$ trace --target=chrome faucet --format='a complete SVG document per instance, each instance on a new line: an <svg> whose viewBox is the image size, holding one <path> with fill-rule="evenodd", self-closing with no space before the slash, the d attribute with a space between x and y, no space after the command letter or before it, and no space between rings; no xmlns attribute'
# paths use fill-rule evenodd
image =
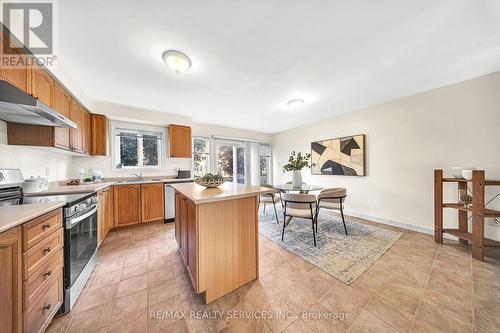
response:
<svg viewBox="0 0 500 333"><path fill-rule="evenodd" d="M142 172L139 174L132 174L132 175L137 177L139 181L142 181L143 179L143 174Z"/></svg>

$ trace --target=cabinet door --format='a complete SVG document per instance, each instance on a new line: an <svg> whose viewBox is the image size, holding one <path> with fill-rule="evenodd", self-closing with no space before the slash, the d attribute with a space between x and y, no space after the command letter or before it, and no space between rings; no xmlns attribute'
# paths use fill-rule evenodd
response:
<svg viewBox="0 0 500 333"><path fill-rule="evenodd" d="M117 186L114 186L114 213L115 221L114 225L116 227L140 223L141 219L140 194L140 185L121 185Z"/></svg>
<svg viewBox="0 0 500 333"><path fill-rule="evenodd" d="M107 156L108 136L108 121L106 116L95 114L91 114L91 121L91 154L94 156Z"/></svg>
<svg viewBox="0 0 500 333"><path fill-rule="evenodd" d="M27 93L30 93L31 91L29 84L29 80L30 70L27 68L18 68L14 67L10 68L6 66L0 66L0 75L1 79L6 81ZM14 57L16 62L22 58L27 61L27 56L18 51L14 54L5 54L6 58ZM3 43L9 43L6 39ZM0 47L4 47L1 45L0 43Z"/></svg>
<svg viewBox="0 0 500 333"><path fill-rule="evenodd" d="M86 110L82 108L82 134L83 152L86 154L90 154L91 148L91 118L90 114Z"/></svg>
<svg viewBox="0 0 500 333"><path fill-rule="evenodd" d="M106 234L106 229L108 222L107 220L108 216L108 189L99 191L97 194L98 196L98 211L97 230L98 228L97 237L98 237L97 242L98 247L101 245L105 238Z"/></svg>
<svg viewBox="0 0 500 333"><path fill-rule="evenodd" d="M22 327L21 320L22 311L21 304L21 283L22 279L21 272L21 242L20 227L1 233L0 236L0 296L1 301L0 306L0 332L20 332Z"/></svg>
<svg viewBox="0 0 500 333"><path fill-rule="evenodd" d="M107 211L108 215L107 217L106 234L114 227L114 199L114 192L113 187L110 187L108 191L108 196L107 201L108 207Z"/></svg>
<svg viewBox="0 0 500 333"><path fill-rule="evenodd" d="M180 212L180 227L181 245L180 247L182 256L186 265L188 265L188 252L187 221L187 202L186 198L183 196L181 197Z"/></svg>
<svg viewBox="0 0 500 333"><path fill-rule="evenodd" d="M181 201L181 195L177 192L175 192L175 236L179 249L181 246L181 222L180 218L181 206L182 199Z"/></svg>
<svg viewBox="0 0 500 333"><path fill-rule="evenodd" d="M77 129L71 129L70 146L72 150L79 152L83 152L82 121L82 108L76 100L72 99L71 102L70 115L70 119L77 124Z"/></svg>
<svg viewBox="0 0 500 333"><path fill-rule="evenodd" d="M156 183L154 184L149 184L141 185L141 205L142 209L141 214L142 218L142 222L148 222L153 221L164 220L164 209L165 205L164 194L164 183Z"/></svg>
<svg viewBox="0 0 500 333"><path fill-rule="evenodd" d="M54 79L44 70L40 68L35 67L32 71L32 82L31 91L33 96L48 106L53 107L55 83Z"/></svg>
<svg viewBox="0 0 500 333"><path fill-rule="evenodd" d="M56 83L55 85L54 100L54 109L65 117L70 118L71 100L72 100L71 96L67 93L63 87ZM70 129L68 128L54 127L54 142L55 146L66 149L70 149Z"/></svg>
<svg viewBox="0 0 500 333"><path fill-rule="evenodd" d="M191 200L186 200L187 206L187 231L188 253L188 266L191 277L194 287L197 292L197 258L196 250L197 246L196 239L196 206Z"/></svg>
<svg viewBox="0 0 500 333"><path fill-rule="evenodd" d="M169 137L170 157L183 158L192 158L192 143L191 128L187 126L175 125L169 125Z"/></svg>

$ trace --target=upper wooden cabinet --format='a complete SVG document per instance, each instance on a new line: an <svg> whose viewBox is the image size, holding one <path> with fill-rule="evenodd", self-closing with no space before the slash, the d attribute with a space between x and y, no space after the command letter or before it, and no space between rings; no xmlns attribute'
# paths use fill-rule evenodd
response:
<svg viewBox="0 0 500 333"><path fill-rule="evenodd" d="M91 115L86 110L82 108L82 133L83 153L86 154L90 154L91 148Z"/></svg>
<svg viewBox="0 0 500 333"><path fill-rule="evenodd" d="M168 128L169 136L169 147L170 157L181 158L192 158L192 144L191 127L171 124Z"/></svg>
<svg viewBox="0 0 500 333"><path fill-rule="evenodd" d="M21 256L22 252L21 243L21 237L20 226L0 234L0 265L1 269L0 278L0 297L2 304L0 307L0 332L21 332L22 326L22 265Z"/></svg>
<svg viewBox="0 0 500 333"><path fill-rule="evenodd" d="M107 156L108 148L108 120L106 116L97 114L91 114L91 121L91 154L95 156Z"/></svg>
<svg viewBox="0 0 500 333"><path fill-rule="evenodd" d="M164 201L164 183L156 183L154 184L145 184L141 185L141 222L146 222L162 220L164 219L164 210L165 206Z"/></svg>
<svg viewBox="0 0 500 333"><path fill-rule="evenodd" d="M32 83L31 88L31 92L33 96L50 107L54 107L54 98L55 82L53 78L44 70L40 68L36 67L32 71L31 81Z"/></svg>
<svg viewBox="0 0 500 333"><path fill-rule="evenodd" d="M71 136L70 145L72 150L83 153L83 135L82 131L83 127L83 110L79 103L73 98L71 102L70 115L70 120L76 123L77 127L76 129L71 129Z"/></svg>
<svg viewBox="0 0 500 333"><path fill-rule="evenodd" d="M31 69L27 68L10 68L6 66L0 66L0 78L8 82L22 90L28 93L31 93L30 79L31 73ZM24 58L27 58L28 56L20 52L16 52L13 56ZM2 40L2 44L8 45L8 40L4 39L0 32L0 37ZM1 43L0 47L2 47Z"/></svg>
<svg viewBox="0 0 500 333"><path fill-rule="evenodd" d="M54 109L65 117L70 118L70 112L72 100L71 96L69 95L63 87L56 83L54 93ZM55 142L55 146L67 149L70 149L70 135L71 133L69 128L54 127Z"/></svg>

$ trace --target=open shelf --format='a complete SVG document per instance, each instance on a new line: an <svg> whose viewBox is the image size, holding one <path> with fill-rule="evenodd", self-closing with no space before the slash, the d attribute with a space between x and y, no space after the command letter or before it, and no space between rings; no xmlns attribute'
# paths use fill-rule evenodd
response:
<svg viewBox="0 0 500 333"><path fill-rule="evenodd" d="M468 208L458 203L445 203L444 202L443 207L456 209L462 211L466 211L471 213L473 212L473 208ZM500 211L485 208L484 213L485 217L491 218L500 217Z"/></svg>
<svg viewBox="0 0 500 333"><path fill-rule="evenodd" d="M443 178L442 181L445 182L465 183L472 183L472 180L468 180L461 178ZM487 186L500 186L500 180L485 180L484 184Z"/></svg>
<svg viewBox="0 0 500 333"><path fill-rule="evenodd" d="M451 234L452 235L459 238L459 239L463 239L472 242L473 236L473 234L468 232L461 231L457 229L443 229L443 233ZM484 238L483 242L483 246L490 247L500 247L500 242L486 238Z"/></svg>

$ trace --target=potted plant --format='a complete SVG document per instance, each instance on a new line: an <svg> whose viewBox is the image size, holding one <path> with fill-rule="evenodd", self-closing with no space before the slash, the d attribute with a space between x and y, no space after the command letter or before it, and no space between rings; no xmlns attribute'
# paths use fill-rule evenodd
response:
<svg viewBox="0 0 500 333"><path fill-rule="evenodd" d="M304 168L310 168L309 160L312 154L307 153L303 154L300 152L296 153L295 151L292 151L287 164L283 166L283 172L293 171L292 180L292 187L302 187L302 181L301 170Z"/></svg>

